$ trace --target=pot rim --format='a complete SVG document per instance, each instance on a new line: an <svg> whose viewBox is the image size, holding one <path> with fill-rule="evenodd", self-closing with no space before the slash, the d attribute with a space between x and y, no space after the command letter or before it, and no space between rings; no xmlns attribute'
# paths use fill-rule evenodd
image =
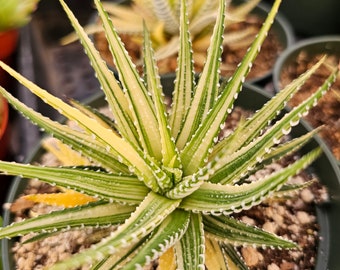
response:
<svg viewBox="0 0 340 270"><path fill-rule="evenodd" d="M291 55L297 54L305 48L312 47L323 44L328 42L331 43L339 43L339 49L340 47L340 35L326 35L322 36L313 37L302 39L294 44L285 49L282 53L278 58L274 66L273 71L273 83L274 89L277 93L281 88L279 83L280 79L280 74L282 69L288 60ZM322 51L320 49L320 53L329 50L331 50L331 48L324 47Z"/></svg>

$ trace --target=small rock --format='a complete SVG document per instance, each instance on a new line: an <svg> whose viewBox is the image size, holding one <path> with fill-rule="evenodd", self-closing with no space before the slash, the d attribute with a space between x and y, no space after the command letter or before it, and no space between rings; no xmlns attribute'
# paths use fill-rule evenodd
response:
<svg viewBox="0 0 340 270"><path fill-rule="evenodd" d="M305 189L301 191L301 197L304 202L309 203L313 201L314 200L314 196L312 192L310 191L312 190L306 189Z"/></svg>
<svg viewBox="0 0 340 270"><path fill-rule="evenodd" d="M313 217L309 215L309 214L304 211L298 211L297 213L297 217L298 221L302 224L306 224L311 222L313 219Z"/></svg>
<svg viewBox="0 0 340 270"><path fill-rule="evenodd" d="M241 252L243 257L245 261L248 266L254 266L258 264L263 258L262 254L258 252L255 248L249 246L247 247L242 248Z"/></svg>
<svg viewBox="0 0 340 270"><path fill-rule="evenodd" d="M274 263L270 263L272 264L268 265L267 270L280 270L279 266L278 266Z"/></svg>

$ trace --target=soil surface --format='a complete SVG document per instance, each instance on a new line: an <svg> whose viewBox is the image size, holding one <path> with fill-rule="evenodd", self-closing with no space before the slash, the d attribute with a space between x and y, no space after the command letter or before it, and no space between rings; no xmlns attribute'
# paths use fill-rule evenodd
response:
<svg viewBox="0 0 340 270"><path fill-rule="evenodd" d="M338 161L340 161L340 76L338 76L337 81L332 86L330 90L321 98L316 106L310 110L309 114L304 118L315 128L320 126L324 126L320 132L320 135L330 148ZM329 56L324 65L313 74L311 78L305 82L305 83L298 92L291 100L289 104L291 106L295 106L306 99L311 93L315 92L318 88L330 74L330 68L333 68L337 66L339 62L339 56L329 55ZM303 50L298 56L294 62L284 67L281 73L280 79L281 87L286 85L299 75L303 73L319 60L324 55L310 55Z"/></svg>
<svg viewBox="0 0 340 270"><path fill-rule="evenodd" d="M238 250L251 270L278 270L313 269L316 261L318 238L318 225L316 220L315 205L328 199L326 189L317 182L291 196L273 198L249 210L233 215L237 218L249 224L257 226L291 240L299 244L300 249L292 250L265 249L249 246L239 247ZM103 229L92 228L80 230L72 230L44 239L34 242L25 244L21 243L34 235L32 234L23 237L14 245L13 254L19 270L41 269L86 248L116 228L112 227ZM42 214L59 208L39 204L35 204L19 198L12 204L5 205L16 215L16 221ZM49 193L58 191L58 188L43 183L37 180L31 180L24 194L37 193ZM236 107L226 123L225 129L221 136L228 134L243 115L245 117L250 116L249 112ZM295 155L269 166L258 172L250 181L255 180L288 164L299 156ZM318 177L310 172L304 171L289 181L291 183L301 183ZM59 164L52 154L48 154L42 156L41 164L55 166ZM152 264L144 269L157 269L157 261ZM82 270L89 269L86 265Z"/></svg>

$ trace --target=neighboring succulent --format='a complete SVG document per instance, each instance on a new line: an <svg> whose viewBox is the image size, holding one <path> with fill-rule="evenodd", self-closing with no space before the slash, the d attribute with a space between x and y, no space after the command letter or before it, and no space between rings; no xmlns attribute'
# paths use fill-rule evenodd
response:
<svg viewBox="0 0 340 270"><path fill-rule="evenodd" d="M143 39L143 22L146 24L152 41L152 45L155 51L155 58L158 60L174 56L178 53L180 36L179 35L180 11L181 0L172 1L168 0L134 0L125 4L110 2L103 2L103 6L108 13L117 31L120 35L130 36L129 42L142 47ZM188 18L190 22L189 29L190 30L195 62L197 64L203 65L205 61L207 48L209 47L210 39L213 27L216 20L217 10L219 4L219 0L208 0L192 1L187 1ZM257 28L253 26L236 31L228 29L234 24L245 21L247 16L256 6L261 0L250 0L238 5L232 5L230 0L226 1L225 31L224 44L233 47L248 47L256 34ZM99 23L89 25L85 28L88 34L92 34L104 31ZM68 43L78 38L75 34L71 34L63 39L63 43Z"/></svg>
<svg viewBox="0 0 340 270"><path fill-rule="evenodd" d="M94 269L138 269L161 256L166 262L175 261L178 269L220 269L227 269L234 263L241 269L247 268L233 246L250 245L275 248L298 248L295 243L234 219L230 214L250 208L273 196L301 188L286 184L288 179L313 162L320 153L320 149L316 149L297 160L288 167L250 183L245 180L259 169L296 150L314 135L314 131L280 145L280 140L316 102L325 92L338 73L336 68L319 90L301 104L270 125L269 124L283 108L289 98L318 67L321 61L281 91L250 118L243 121L229 136L218 141L218 136L239 92L279 7L280 0L276 0L262 28L232 78L220 85L219 69L225 17L225 0L220 1L206 64L197 81L193 71L192 54L185 0L181 0L180 46L177 71L170 112L168 113L155 63L148 30L144 29L144 56L145 76L141 79L132 63L99 0L94 1L102 20L119 74L119 82L114 76L63 0L60 1L78 34L94 68L114 117L114 122L76 102L68 104L40 88L3 63L0 65L38 97L69 119L75 121L82 129L74 129L42 116L22 103L1 87L0 91L16 109L42 128L81 154L85 160L79 161L79 154L73 166L51 167L0 161L0 171L5 174L37 179L66 189L58 203L71 207L10 225L0 230L0 238L10 238L33 232L38 233L36 239L67 230L89 226L104 227L120 224L112 234L90 248L50 267L50 270L76 268L89 262Z"/></svg>
<svg viewBox="0 0 340 270"><path fill-rule="evenodd" d="M28 23L31 17L32 12L36 9L39 0L0 0L0 32L1 32L18 28Z"/></svg>

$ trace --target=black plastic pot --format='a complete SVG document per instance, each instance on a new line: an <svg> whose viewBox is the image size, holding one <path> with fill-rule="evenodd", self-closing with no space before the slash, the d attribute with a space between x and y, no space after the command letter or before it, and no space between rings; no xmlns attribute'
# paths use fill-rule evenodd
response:
<svg viewBox="0 0 340 270"><path fill-rule="evenodd" d="M340 248L340 234L337 232L340 227L340 171L335 160L326 145L319 137L316 137L301 151L306 152L318 146L322 148L323 152L322 156L313 164L312 168L319 177L323 185L328 188L330 197L328 202L317 207L317 212L318 222L320 226L320 241L318 251L317 264L315 269L320 270L332 269L337 269L340 264L340 259L338 255ZM264 103L268 100L270 95L266 92L254 86L246 84L237 101L237 104L247 109L255 110L261 108ZM10 270L15 270L14 262L11 256L11 249L13 242L5 239L1 241L2 247L3 269ZM7 198L7 202L13 202L25 188L28 182L16 178L11 188ZM298 136L307 132L311 128L303 122L293 129L293 136ZM97 94L90 99L90 105L98 107L104 105L104 100L102 94ZM39 145L36 150L26 161L31 161L38 160L44 151ZM4 220L4 225L10 224L13 217L9 211L5 210L3 214ZM168 89L173 89L173 81L167 77L163 77L163 86Z"/></svg>
<svg viewBox="0 0 340 270"><path fill-rule="evenodd" d="M275 64L273 74L273 85L276 92L282 88L281 83L281 76L284 69L289 65L296 63L298 56L303 52L304 57L306 62L308 58L312 58L317 55L336 55L340 60L340 35L333 35L329 36L323 36L313 37L306 39L301 40L292 46L286 49L280 56ZM338 160L339 166L340 164L340 160Z"/></svg>
<svg viewBox="0 0 340 270"><path fill-rule="evenodd" d="M330 54L334 54L340 56L340 35L331 35L327 36L319 36L301 40L288 48L282 53L275 64L274 68L273 77L273 82L275 90L279 91L281 87L280 86L280 75L284 67L290 63L296 60L297 56L302 52L300 51L305 51L307 55L311 56L319 54L323 54L325 55Z"/></svg>

